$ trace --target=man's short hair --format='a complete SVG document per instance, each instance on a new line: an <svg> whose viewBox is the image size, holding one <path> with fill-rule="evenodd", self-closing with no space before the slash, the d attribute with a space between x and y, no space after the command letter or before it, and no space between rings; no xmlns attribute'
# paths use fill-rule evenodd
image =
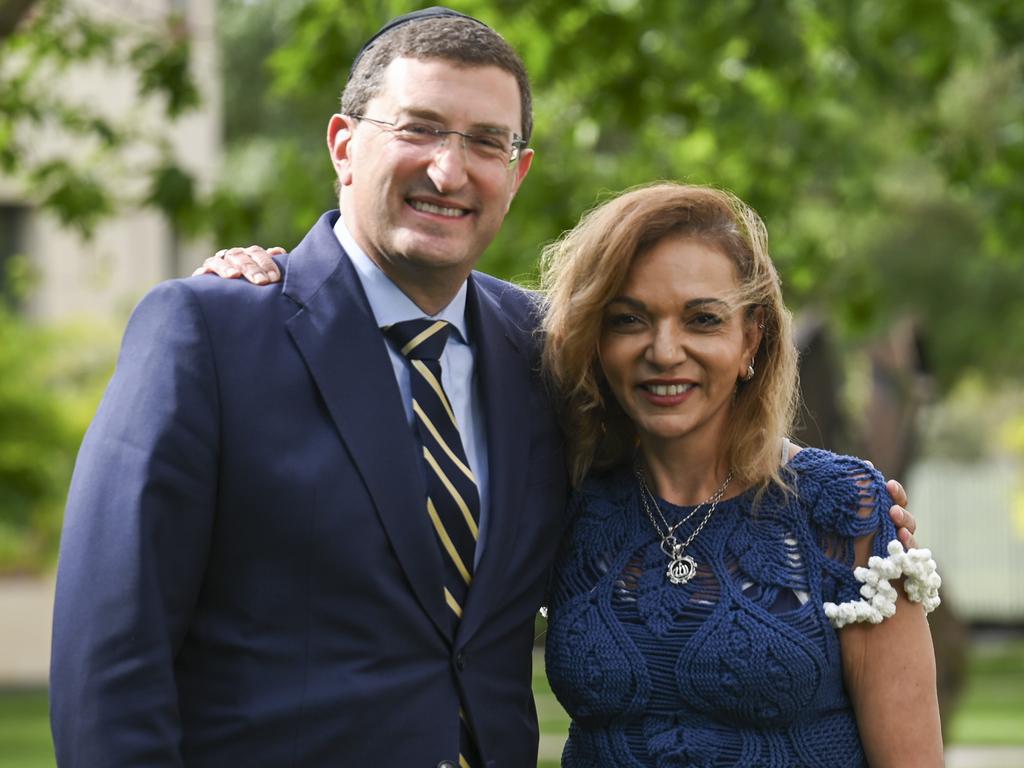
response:
<svg viewBox="0 0 1024 768"><path fill-rule="evenodd" d="M513 75L518 83L521 102L522 137L528 142L532 133L532 98L530 84L523 62L513 48L495 31L475 20L457 17L437 17L400 25L382 35L358 59L341 96L341 109L344 114L362 114L370 100L379 94L383 86L384 71L394 59L409 58L421 60L444 60L460 66L473 67L495 66Z"/></svg>

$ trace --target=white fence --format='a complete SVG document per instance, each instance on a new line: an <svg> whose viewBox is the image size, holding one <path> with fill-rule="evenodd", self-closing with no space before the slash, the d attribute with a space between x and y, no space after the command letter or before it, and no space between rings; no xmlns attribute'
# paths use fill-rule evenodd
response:
<svg viewBox="0 0 1024 768"><path fill-rule="evenodd" d="M1024 623L1024 465L1007 460L972 464L930 460L915 465L906 481L911 508L919 522L918 543L933 550L943 580L942 594L959 617L969 621L990 621Z"/></svg>

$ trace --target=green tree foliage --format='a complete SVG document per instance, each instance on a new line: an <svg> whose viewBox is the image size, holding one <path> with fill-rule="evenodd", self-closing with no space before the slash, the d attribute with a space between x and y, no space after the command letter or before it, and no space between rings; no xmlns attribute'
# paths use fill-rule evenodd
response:
<svg viewBox="0 0 1024 768"><path fill-rule="evenodd" d="M198 105L198 93L189 70L190 32L176 15L156 19L151 26L94 13L98 6L62 0L17 0L0 10L0 174L19 181L30 199L86 236L98 222L124 204L148 204L169 213L181 228L205 226L202 209L192 193L192 179L171 162L163 138L145 133L127 117L120 122L71 88L54 88L54 83L72 84L75 69L96 66L130 70L136 75L139 104L157 101L165 118L172 120ZM78 326L42 328L29 321L13 308L27 286L24 259L13 258L0 303L0 573L38 570L50 565L56 553L63 505L74 456L110 372L114 347L112 330ZM149 176L149 192L140 200L123 190L118 172L130 166L132 176ZM156 158L140 168L139 156Z"/></svg>
<svg viewBox="0 0 1024 768"><path fill-rule="evenodd" d="M631 185L668 178L728 187L755 206L767 221L792 306L819 308L854 340L909 312L918 315L938 381L947 388L971 376L996 381L1024 374L1024 109L1024 4L1010 0L721 0L448 0L450 5L494 25L524 56L535 86L535 164L482 268L507 277L531 280L540 249L596 202ZM21 178L35 200L84 232L123 203L146 204L163 210L183 233L212 232L220 244L294 244L318 214L336 204L324 135L357 48L387 18L427 4L382 0L218 0L227 154L218 187L205 197L159 141L130 123L115 122L74 93L53 89L54 76L96 63L135 69L140 100L157 100L170 120L196 106L199 97L189 66L194 31L176 14L150 26L82 13L93 4L54 0L14 0L0 14L0 173ZM0 569L37 565L51 555L71 459L108 371L111 343L96 345L81 332L37 330L0 306ZM136 171L148 180L141 198L127 200L109 172L144 144L152 161ZM57 152L41 153L34 140L59 128L65 138Z"/></svg>
<svg viewBox="0 0 1024 768"><path fill-rule="evenodd" d="M537 160L504 228L481 266L500 275L530 279L540 247L577 220L581 212L614 191L655 179L670 178L726 186L751 203L765 216L793 306L817 305L853 338L870 333L907 311L919 315L939 382L948 387L970 368L995 377L1020 374L1024 362L1024 270L1018 244L1024 239L1024 6L1011 0L862 0L856 4L822 0L576 0L451 0L451 5L489 22L522 52L535 84ZM220 0L219 30L224 68L226 161L217 190L200 198L192 178L162 152L153 153L147 193L138 201L164 210L185 234L208 230L223 244L294 243L319 213L335 204L324 135L356 49L384 20L418 5L394 0ZM194 106L198 97L188 69L191 31L178 16L157 28L140 29L82 16L61 0L42 0L0 53L0 169L24 177L39 201L85 231L121 203L106 174L110 157L144 138L47 86L51 74L94 60L136 67L141 98L160 98L171 118ZM31 137L53 124L70 133L69 152L41 158L30 151Z"/></svg>
<svg viewBox="0 0 1024 768"><path fill-rule="evenodd" d="M199 94L189 69L190 33L180 15L171 14L152 25L115 21L112 16L91 15L89 4L59 0L18 1L18 25L0 46L0 174L20 179L32 200L87 236L99 221L124 204L148 203L171 214L179 224L199 225L193 199L185 211L176 190L167 188L167 160L131 172L151 175L151 192L146 200L126 199L111 171L131 151L138 155L140 147L147 147L155 158L166 158L169 153L161 137L141 133L128 119L118 122L76 93L53 87L58 78L78 68L95 65L127 69L136 73L139 102L157 100L169 120L199 105ZM60 141L41 142L40 138L60 135ZM2 28L6 31L13 26L13 20Z"/></svg>
<svg viewBox="0 0 1024 768"><path fill-rule="evenodd" d="M1006 0L862 0L856 4L821 0L581 0L452 0L451 6L491 23L522 53L534 80L537 162L483 268L506 276L530 278L541 245L575 222L582 211L615 190L667 177L728 187L755 206L766 219L793 306L819 305L852 335L868 334L907 310L920 315L939 380L948 386L970 367L999 377L1024 371L1024 269L1018 245L1024 234L1024 5ZM222 243L294 243L317 213L333 205L331 172L323 136L354 53L385 19L415 7L409 3L335 0L222 0L227 127L230 156L216 229Z"/></svg>
<svg viewBox="0 0 1024 768"><path fill-rule="evenodd" d="M0 491L0 573L34 571L50 565L55 555L62 518L61 514L74 456L98 400L100 389L109 377L113 334L93 328L42 329L34 326L0 302Z"/></svg>

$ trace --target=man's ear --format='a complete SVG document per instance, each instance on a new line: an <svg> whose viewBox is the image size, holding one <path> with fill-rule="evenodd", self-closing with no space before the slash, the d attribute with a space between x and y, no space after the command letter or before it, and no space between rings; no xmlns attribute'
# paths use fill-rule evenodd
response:
<svg viewBox="0 0 1024 768"><path fill-rule="evenodd" d="M524 149L515 164L514 172L514 176L506 209L506 214L511 206L512 201L517 193L519 188L526 177L532 165L535 153L533 149Z"/></svg>
<svg viewBox="0 0 1024 768"><path fill-rule="evenodd" d="M338 181L340 186L347 186L352 180L351 162L352 138L356 122L350 117L335 113L330 119L327 131L327 144Z"/></svg>

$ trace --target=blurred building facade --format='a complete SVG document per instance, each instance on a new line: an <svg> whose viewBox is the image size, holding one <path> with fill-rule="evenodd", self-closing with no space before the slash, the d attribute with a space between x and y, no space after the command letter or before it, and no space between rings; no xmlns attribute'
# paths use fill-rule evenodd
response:
<svg viewBox="0 0 1024 768"><path fill-rule="evenodd" d="M161 213L131 203L145 199L149 177L145 170L155 160L150 149L134 147L119 156L114 168L104 169L104 182L114 184L120 199L130 201L113 216L102 221L90 239L30 203L18 181L0 176L0 262L15 255L25 256L34 281L20 306L28 316L43 321L72 319L81 316L103 317L123 316L148 289L161 280L186 274L209 254L209 244L183 243ZM156 100L140 101L135 71L91 63L54 78L53 92L65 94L68 104L85 104L117 125L130 125L133 130L166 144L179 166L194 176L200 189L209 189L219 172L222 154L221 81L216 46L214 0L69 0L77 9L102 21L143 29L165 26L171 13L184 21L191 41L191 70L202 101L199 107L170 122ZM70 139L57 129L33 137L30 149L36 157L75 155L79 148L68 145Z"/></svg>
<svg viewBox="0 0 1024 768"><path fill-rule="evenodd" d="M42 323L73 321L79 319L106 321L119 325L140 297L159 281L187 274L211 252L208 243L184 243L161 213L130 203L99 224L90 239L32 204L18 180L0 175L0 275L4 274L7 259L23 256L34 279L18 305L27 317ZM104 22L160 28L172 13L185 22L191 43L191 69L201 100L200 106L171 123L158 103L140 101L137 78L133 70L90 64L63 74L52 83L53 92L64 94L69 104L85 104L110 120L151 136L170 150L179 165L194 176L199 188L210 188L220 171L222 152L221 78L216 47L214 0L68 0L78 8ZM0 613L6 620L0 636L0 687L44 684L48 676L53 579L14 575L0 578ZM148 170L154 158L145 147L132 149L118 157L103 181L116 183L122 199L142 201L147 194ZM67 156L90 149L72 145L72 138L56 129L33 137L29 148L34 157Z"/></svg>

